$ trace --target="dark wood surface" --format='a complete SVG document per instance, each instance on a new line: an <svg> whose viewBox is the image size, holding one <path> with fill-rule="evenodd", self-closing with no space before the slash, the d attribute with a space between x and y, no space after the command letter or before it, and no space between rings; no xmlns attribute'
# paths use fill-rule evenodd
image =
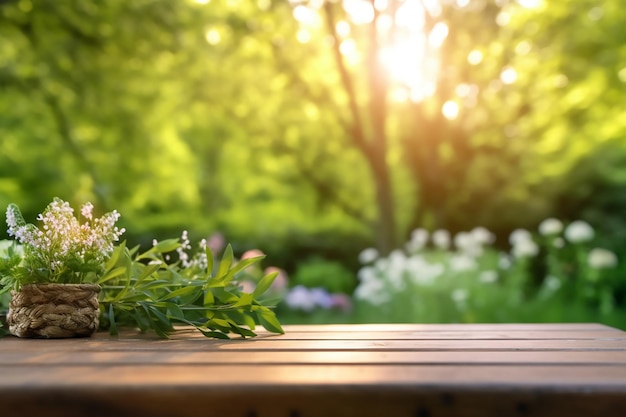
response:
<svg viewBox="0 0 626 417"><path fill-rule="evenodd" d="M195 332L182 330L167 341L129 331L116 338L101 332L89 339L33 340L6 337L0 340L0 416L231 416L252 417L273 416L294 417L367 416L414 417L458 416L626 416L626 332L598 324L531 324L473 325L381 324L374 325L285 326L286 335L273 335L263 332L255 339L225 341L208 339Z"/></svg>

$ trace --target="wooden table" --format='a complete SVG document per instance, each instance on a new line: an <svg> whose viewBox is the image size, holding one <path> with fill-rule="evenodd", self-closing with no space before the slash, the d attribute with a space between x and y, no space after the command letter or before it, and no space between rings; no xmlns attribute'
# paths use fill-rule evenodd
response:
<svg viewBox="0 0 626 417"><path fill-rule="evenodd" d="M0 339L0 416L183 416L287 417L378 416L387 417L488 416L626 416L626 333L603 325L591 324L416 325L367 325L285 326L286 334L279 336L262 333L255 339L222 341L207 339L195 332L181 331L168 341L132 332L118 337L100 333L89 339L51 340L27 340L10 337Z"/></svg>

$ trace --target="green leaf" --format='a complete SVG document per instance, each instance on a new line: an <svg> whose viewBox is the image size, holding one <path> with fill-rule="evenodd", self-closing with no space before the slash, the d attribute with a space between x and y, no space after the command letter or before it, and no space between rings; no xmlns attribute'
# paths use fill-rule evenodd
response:
<svg viewBox="0 0 626 417"><path fill-rule="evenodd" d="M111 335L116 336L118 335L118 331L115 319L115 316L113 304L112 302L111 304L109 304L108 312L109 318L109 331Z"/></svg>
<svg viewBox="0 0 626 417"><path fill-rule="evenodd" d="M232 264L234 257L233 251L230 243L226 248L222 257L218 270L216 277L219 280L226 276Z"/></svg>
<svg viewBox="0 0 626 417"><path fill-rule="evenodd" d="M207 260L207 271L209 275L211 275L213 270L214 264L214 259L213 254L209 246L207 245L205 249L205 252Z"/></svg>
<svg viewBox="0 0 626 417"><path fill-rule="evenodd" d="M267 330L274 333L285 334L280 323L277 319L273 311L266 308L258 310L256 313L261 325Z"/></svg>
<svg viewBox="0 0 626 417"><path fill-rule="evenodd" d="M237 302L234 303L232 307L243 307L250 306L253 302L253 295L251 294L246 293L242 293Z"/></svg>
<svg viewBox="0 0 626 417"><path fill-rule="evenodd" d="M271 286L278 275L278 271L265 275L259 282L253 292L253 296L256 298L266 292Z"/></svg>
<svg viewBox="0 0 626 417"><path fill-rule="evenodd" d="M126 248L126 242L124 241L115 247L113 252L107 261L105 265L105 271L110 271L117 263L120 257L125 250Z"/></svg>
<svg viewBox="0 0 626 417"><path fill-rule="evenodd" d="M209 331L198 328L198 329L203 335L207 337L220 339L224 339L226 340L231 338L225 333L214 331Z"/></svg>
<svg viewBox="0 0 626 417"><path fill-rule="evenodd" d="M259 256L245 259L238 262L233 266L229 272L229 274L235 275L236 274L251 266L256 263L265 258L264 254L263 256Z"/></svg>
<svg viewBox="0 0 626 417"><path fill-rule="evenodd" d="M126 272L126 267L122 266L120 266L108 271L105 275L100 278L96 283L100 285L106 282L118 277L122 275Z"/></svg>
<svg viewBox="0 0 626 417"><path fill-rule="evenodd" d="M168 317L170 317L177 320L181 320L181 321L185 320L185 316L183 311L177 304L173 303L166 303L166 307L168 312Z"/></svg>

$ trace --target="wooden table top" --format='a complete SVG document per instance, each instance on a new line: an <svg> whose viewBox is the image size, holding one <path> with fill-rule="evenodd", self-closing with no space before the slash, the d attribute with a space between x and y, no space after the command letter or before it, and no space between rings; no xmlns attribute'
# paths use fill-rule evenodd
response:
<svg viewBox="0 0 626 417"><path fill-rule="evenodd" d="M258 338L242 340L214 340L184 329L167 341L130 331L114 338L103 332L86 339L37 340L8 337L0 339L0 416L230 416L253 417L273 416L294 417L368 416L413 417L458 416L626 416L626 332L598 324L476 324L470 325L379 324L375 325L285 325L285 336L261 332Z"/></svg>

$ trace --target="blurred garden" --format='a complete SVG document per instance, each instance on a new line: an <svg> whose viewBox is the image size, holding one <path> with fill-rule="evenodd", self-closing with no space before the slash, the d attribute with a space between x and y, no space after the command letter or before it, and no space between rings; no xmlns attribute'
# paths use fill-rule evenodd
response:
<svg viewBox="0 0 626 417"><path fill-rule="evenodd" d="M271 290L277 301L276 314L282 323L414 322L419 323L525 322L600 322L626 330L626 10L619 0L0 0L0 213L16 202L27 219L34 219L55 196L79 206L88 200L103 213L118 210L129 248L180 237L186 249L206 245L218 256L229 243L239 260L265 254L262 263L241 272L241 286L252 290L266 272L279 272ZM12 238L0 227L0 254ZM172 255L185 263L182 252Z"/></svg>

